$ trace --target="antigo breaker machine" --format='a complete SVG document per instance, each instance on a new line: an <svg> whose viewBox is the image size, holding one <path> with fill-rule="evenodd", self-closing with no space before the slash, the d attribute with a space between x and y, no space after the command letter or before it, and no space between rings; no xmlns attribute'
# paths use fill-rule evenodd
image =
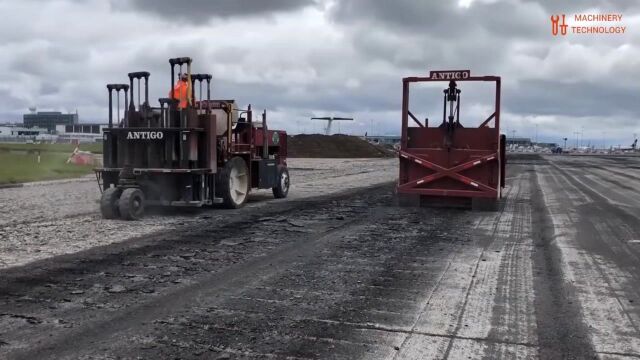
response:
<svg viewBox="0 0 640 360"><path fill-rule="evenodd" d="M171 75L171 89L176 79L175 70L186 71L189 88L187 106L181 109L177 98L159 98L159 107L150 107L148 85L150 74L146 72L128 73L129 84L107 84L109 96L109 127L104 132L103 145L104 167L95 170L102 192L100 207L103 218L137 219L142 217L146 206L185 206L200 207L219 203L228 208L239 208L245 203L251 188L272 189L275 198L286 198L289 188L289 175L286 162L287 148L287 134L283 131L268 129L266 111L262 112L260 120L255 121L250 104L247 109L239 109L234 100L210 100L210 93L212 76L208 74L191 74L192 59L187 57L170 59ZM124 117L120 119L120 93L124 94ZM114 124L113 108L114 92L116 99L117 116ZM144 101L141 102L141 80L144 80ZM203 98L203 84L206 88L206 98ZM196 86L200 94L196 98ZM137 106L134 96L137 92Z"/></svg>
<svg viewBox="0 0 640 360"><path fill-rule="evenodd" d="M500 134L500 93L501 79L497 76L471 76L469 69L459 71L431 71L430 77L408 77L403 79L402 125L401 142L399 152L400 167L397 194L401 205L436 205L471 206L477 209L493 210L497 208L502 189L505 185L505 136ZM458 85L465 82L489 82L495 85L494 111L477 127L465 127L460 120L461 114L460 110L461 90ZM423 124L409 109L410 84L420 82L443 82L449 85L444 89L442 121L431 125L426 118ZM409 126L409 118L416 126Z"/></svg>

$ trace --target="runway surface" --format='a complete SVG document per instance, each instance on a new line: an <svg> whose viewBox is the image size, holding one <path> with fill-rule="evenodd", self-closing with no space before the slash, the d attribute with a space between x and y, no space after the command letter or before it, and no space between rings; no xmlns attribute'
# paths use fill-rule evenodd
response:
<svg viewBox="0 0 640 360"><path fill-rule="evenodd" d="M0 357L12 359L59 358L247 358L442 359L584 358L631 359L640 357L639 305L640 277L640 160L620 157L521 156L511 160L501 211L489 212L434 208L397 208L391 183L314 197L219 213L212 210L212 221L182 227L0 270Z"/></svg>

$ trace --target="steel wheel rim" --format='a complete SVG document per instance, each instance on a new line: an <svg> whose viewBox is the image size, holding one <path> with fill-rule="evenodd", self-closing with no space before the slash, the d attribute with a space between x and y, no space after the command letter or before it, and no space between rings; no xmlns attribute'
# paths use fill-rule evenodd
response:
<svg viewBox="0 0 640 360"><path fill-rule="evenodd" d="M286 192L288 190L289 186L289 177L287 173L283 172L281 178L281 186L282 190Z"/></svg>
<svg viewBox="0 0 640 360"><path fill-rule="evenodd" d="M229 182L230 194L232 199L234 203L239 204L243 202L247 195L247 189L248 181L246 172L242 172L235 167L231 169Z"/></svg>
<svg viewBox="0 0 640 360"><path fill-rule="evenodd" d="M141 211L142 207L142 199L139 197L137 196L132 199L131 208L132 206L132 211L134 214L138 214Z"/></svg>

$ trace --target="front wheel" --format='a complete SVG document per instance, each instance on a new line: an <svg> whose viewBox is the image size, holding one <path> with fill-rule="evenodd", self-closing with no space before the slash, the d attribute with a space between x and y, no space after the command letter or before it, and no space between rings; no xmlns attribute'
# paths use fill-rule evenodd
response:
<svg viewBox="0 0 640 360"><path fill-rule="evenodd" d="M105 190L104 191L100 200L100 208L101 214L104 219L114 219L119 217L118 200L122 191L116 187L112 187Z"/></svg>
<svg viewBox="0 0 640 360"><path fill-rule="evenodd" d="M290 184L290 179L288 170L286 166L278 165L278 184L274 187L272 189L273 194L275 198L284 198L288 195Z"/></svg>
<svg viewBox="0 0 640 360"><path fill-rule="evenodd" d="M119 202L119 211L122 218L126 220L137 220L143 217L144 211L144 195L142 191L138 188L126 188L122 193Z"/></svg>
<svg viewBox="0 0 640 360"><path fill-rule="evenodd" d="M220 195L223 199L223 203L224 207L233 209L242 207L247 200L250 187L247 164L241 157L234 157L225 164L223 169L218 175L217 189Z"/></svg>

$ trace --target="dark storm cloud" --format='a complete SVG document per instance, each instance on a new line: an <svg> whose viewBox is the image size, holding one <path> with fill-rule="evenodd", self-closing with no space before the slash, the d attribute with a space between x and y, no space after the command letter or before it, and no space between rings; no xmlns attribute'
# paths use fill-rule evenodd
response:
<svg viewBox="0 0 640 360"><path fill-rule="evenodd" d="M168 19L180 19L189 20L195 23L199 23L206 22L213 18L226 18L258 15L281 11L290 11L315 4L317 0L198 0L186 1L164 0L112 0L112 3L116 9L122 9L146 12L158 15Z"/></svg>

